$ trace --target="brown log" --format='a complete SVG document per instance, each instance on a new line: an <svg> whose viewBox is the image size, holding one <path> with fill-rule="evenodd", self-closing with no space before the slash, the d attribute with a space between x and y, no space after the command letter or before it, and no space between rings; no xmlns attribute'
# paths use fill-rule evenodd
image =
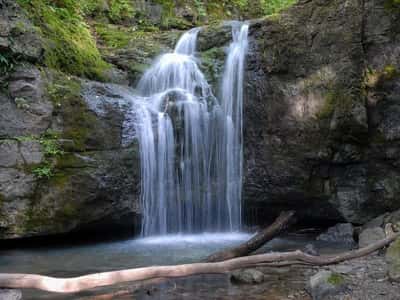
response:
<svg viewBox="0 0 400 300"><path fill-rule="evenodd" d="M280 234L285 230L293 223L295 212L293 211L283 211L272 224L264 229L246 242L238 246L228 249L223 250L215 253L207 257L205 261L208 262L217 262L226 260L231 259L237 257L246 256L255 251L265 244L267 242L271 240Z"/></svg>
<svg viewBox="0 0 400 300"><path fill-rule="evenodd" d="M356 250L334 255L313 256L299 251L276 253L270 253L236 258L221 262L207 263L198 263L169 266L157 266L93 274L72 278L59 278L30 274L0 274L0 287L7 288L31 288L60 293L73 293L98 287L111 285L124 282L140 281L158 278L173 278L203 274L222 274L237 269L259 266L260 265L271 265L283 263L290 264L306 264L319 266L333 264L367 255L386 246L399 237L398 232L366 247Z"/></svg>

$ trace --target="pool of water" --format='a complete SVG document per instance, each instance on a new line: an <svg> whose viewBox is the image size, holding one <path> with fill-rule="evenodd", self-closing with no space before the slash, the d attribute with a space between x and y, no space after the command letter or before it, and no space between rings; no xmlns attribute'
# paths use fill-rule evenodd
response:
<svg viewBox="0 0 400 300"><path fill-rule="evenodd" d="M244 233L232 233L226 234L206 233L194 235L175 235L82 245L71 245L38 247L21 249L0 250L0 273L32 273L58 277L70 277L93 273L147 266L156 265L168 265L193 262L198 262L210 254L222 249L236 245L250 238L252 234ZM227 275L211 275L209 276L196 276L188 278L170 281L162 284L155 284L150 287L138 289L136 284L127 283L114 287L107 287L73 295L62 295L38 291L24 290L24 300L63 299L174 299L265 299L261 297L266 291L262 291L262 286L256 288L249 294L247 290L231 284ZM278 251L300 249L311 239L301 235L291 235L284 238L275 239L263 247L263 251ZM261 289L259 293L255 293L256 289ZM276 299L271 294L270 299ZM261 298L255 298L259 294Z"/></svg>

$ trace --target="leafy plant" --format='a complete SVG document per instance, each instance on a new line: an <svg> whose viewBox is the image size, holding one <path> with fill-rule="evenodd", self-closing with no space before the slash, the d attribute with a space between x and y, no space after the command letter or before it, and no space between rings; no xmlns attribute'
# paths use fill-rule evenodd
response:
<svg viewBox="0 0 400 300"><path fill-rule="evenodd" d="M111 0L109 4L110 7L108 17L109 15L110 20L116 23L120 22L126 19L133 17L134 13L134 10L132 5L130 1L126 0Z"/></svg>
<svg viewBox="0 0 400 300"><path fill-rule="evenodd" d="M39 166L33 169L33 171L32 171L35 176L40 179L49 179L51 178L53 174L52 167L51 165L45 163L45 164Z"/></svg>
<svg viewBox="0 0 400 300"><path fill-rule="evenodd" d="M15 66L15 60L10 53L6 52L4 53L0 53L0 76L5 75L13 70Z"/></svg>
<svg viewBox="0 0 400 300"><path fill-rule="evenodd" d="M297 0L260 0L264 11L265 16L266 15L270 15L278 13L282 10L291 6L297 2Z"/></svg>
<svg viewBox="0 0 400 300"><path fill-rule="evenodd" d="M61 156L65 153L61 148L58 139L58 133L49 130L41 136L28 135L30 136L20 136L15 138L18 142L37 141L40 143L45 158L43 162L39 165L32 169L32 173L39 179L50 179L53 175L53 168L54 158Z"/></svg>

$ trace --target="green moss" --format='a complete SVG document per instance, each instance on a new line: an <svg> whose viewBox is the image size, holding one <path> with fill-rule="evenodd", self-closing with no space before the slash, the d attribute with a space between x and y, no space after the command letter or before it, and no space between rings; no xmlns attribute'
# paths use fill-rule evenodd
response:
<svg viewBox="0 0 400 300"><path fill-rule="evenodd" d="M392 80L396 78L400 77L400 73L396 68L395 66L390 64L391 65L386 65L383 70L382 74L385 80Z"/></svg>
<svg viewBox="0 0 400 300"><path fill-rule="evenodd" d="M132 1L126 0L110 0L109 3L109 10L108 15L111 21L115 22L116 23L121 22L134 16L134 8L132 5Z"/></svg>
<svg viewBox="0 0 400 300"><path fill-rule="evenodd" d="M343 276L337 273L332 273L330 277L327 280L327 282L335 286L337 286L343 284L345 280Z"/></svg>
<svg viewBox="0 0 400 300"><path fill-rule="evenodd" d="M103 24L96 24L95 27L97 33L99 37L104 43L107 46L113 48L121 48L126 47L129 43L131 39L131 37L132 29L125 30L124 28L119 27L115 25Z"/></svg>
<svg viewBox="0 0 400 300"><path fill-rule="evenodd" d="M395 79L400 77L400 72L394 65L390 64L389 64L385 66L380 70L373 69L368 67L365 73L364 83L365 87L370 88L378 88L378 89L383 86L387 82L389 82Z"/></svg>
<svg viewBox="0 0 400 300"><path fill-rule="evenodd" d="M61 138L73 141L73 149L63 149L67 151L85 151L86 149L87 140L90 139L90 132L96 124L96 117L90 111L81 95L81 83L77 78L66 76L61 73L55 73L51 76L54 77L48 82L47 90L49 97L55 105L55 113L61 116L63 120L63 131L61 135Z"/></svg>
<svg viewBox="0 0 400 300"><path fill-rule="evenodd" d="M209 81L210 82L217 83L218 81L224 66L225 52L223 48L222 47L220 48L212 48L206 51L201 52L201 68L204 73Z"/></svg>
<svg viewBox="0 0 400 300"><path fill-rule="evenodd" d="M65 231L66 226L75 220L80 218L80 209L76 203L68 201L68 199L57 200L62 202L56 205L56 207L50 204L40 202L36 199L31 201L28 209L25 213L19 229L23 234L29 233L33 234L44 230L49 230L52 232L61 232Z"/></svg>
<svg viewBox="0 0 400 300"><path fill-rule="evenodd" d="M57 210L56 215L56 219L59 220L63 220L67 221L72 219L79 215L79 210L77 206L70 202L66 202L61 208L62 209Z"/></svg>
<svg viewBox="0 0 400 300"><path fill-rule="evenodd" d="M116 25L109 24L97 23L94 27L99 37L101 42L105 44L105 46L112 48L123 48L131 44L135 44L139 40L143 40L153 36L155 32L158 32L157 28L147 26L145 27L146 31L132 27L128 27Z"/></svg>
<svg viewBox="0 0 400 300"><path fill-rule="evenodd" d="M349 110L351 107L352 100L351 95L350 95L346 92L342 90L329 90L326 95L324 104L317 114L316 115L318 119L323 119L331 117L336 109L341 109L339 110L345 111Z"/></svg>
<svg viewBox="0 0 400 300"><path fill-rule="evenodd" d="M320 119L331 117L335 109L335 94L332 92L328 92L327 97L326 95L325 101L323 106L317 114L317 118Z"/></svg>
<svg viewBox="0 0 400 300"><path fill-rule="evenodd" d="M283 10L293 5L298 1L296 0L261 0L261 4L265 15L270 15L278 13Z"/></svg>
<svg viewBox="0 0 400 300"><path fill-rule="evenodd" d="M387 10L392 13L393 12L398 12L400 9L400 0L385 0L384 6L386 10Z"/></svg>
<svg viewBox="0 0 400 300"><path fill-rule="evenodd" d="M48 67L63 71L67 73L101 80L104 79L104 73L109 67L107 63L102 59L96 45L95 41L90 32L88 27L83 18L79 1L75 0L60 0L56 1L44 0L17 0L20 5L25 9L35 25L39 27L43 37L46 41L45 46L45 63Z"/></svg>

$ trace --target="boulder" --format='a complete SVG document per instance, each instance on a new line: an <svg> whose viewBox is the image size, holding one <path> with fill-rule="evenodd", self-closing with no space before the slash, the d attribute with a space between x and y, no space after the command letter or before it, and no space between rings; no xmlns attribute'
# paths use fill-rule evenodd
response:
<svg viewBox="0 0 400 300"><path fill-rule="evenodd" d="M233 283L242 284L255 284L262 283L264 280L264 274L260 271L256 269L245 269L243 270L238 270L231 273L231 277L230 278Z"/></svg>
<svg viewBox="0 0 400 300"><path fill-rule="evenodd" d="M361 231L359 235L359 248L365 247L376 242L385 238L385 234L384 230L380 227L374 227L372 228L367 228Z"/></svg>
<svg viewBox="0 0 400 300"><path fill-rule="evenodd" d="M346 284L344 276L330 271L320 271L316 274L310 278L308 288L313 300L320 300L327 299L328 297L336 295L345 290Z"/></svg>
<svg viewBox="0 0 400 300"><path fill-rule="evenodd" d="M327 231L321 234L317 237L317 240L326 242L335 243L352 248L353 247L355 246L354 235L354 230L353 226L349 223L341 223L329 228Z"/></svg>
<svg viewBox="0 0 400 300"><path fill-rule="evenodd" d="M312 244L308 244L304 246L303 252L309 254L309 255L318 256L319 254L318 249Z"/></svg>
<svg viewBox="0 0 400 300"><path fill-rule="evenodd" d="M388 272L389 278L393 281L395 281L400 282L400 239L398 238L389 246L386 252L385 258L387 263L388 263Z"/></svg>

